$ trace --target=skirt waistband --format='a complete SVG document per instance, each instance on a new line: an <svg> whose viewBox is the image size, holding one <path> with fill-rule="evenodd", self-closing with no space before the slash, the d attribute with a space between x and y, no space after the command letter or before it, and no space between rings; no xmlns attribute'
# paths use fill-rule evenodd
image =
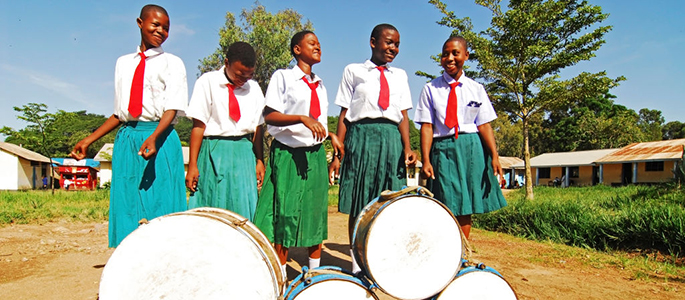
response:
<svg viewBox="0 0 685 300"><path fill-rule="evenodd" d="M453 135L447 135L449 136L435 137L433 139L434 142L440 142L449 139L453 139L456 137ZM468 132L460 132L459 134L460 136L463 135L477 134L478 133Z"/></svg>
<svg viewBox="0 0 685 300"><path fill-rule="evenodd" d="M246 135L234 136L207 136L203 137L203 139L208 140L225 140L236 141L240 140L245 139L251 140L252 135L250 134L244 134Z"/></svg>
<svg viewBox="0 0 685 300"><path fill-rule="evenodd" d="M399 124L395 122L386 118L364 118L357 121L351 123L352 125L359 124L391 124L396 126Z"/></svg>

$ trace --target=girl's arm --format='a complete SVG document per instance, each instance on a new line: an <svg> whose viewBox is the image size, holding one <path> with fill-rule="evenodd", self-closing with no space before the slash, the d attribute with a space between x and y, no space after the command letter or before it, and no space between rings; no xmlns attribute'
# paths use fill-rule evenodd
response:
<svg viewBox="0 0 685 300"><path fill-rule="evenodd" d="M264 120L267 124L277 126L287 126L296 124L301 123L311 130L314 136L315 140L319 142L323 141L326 137L326 130L321 123L314 119L308 116L300 115L290 115L284 114L273 109L267 106L264 110Z"/></svg>
<svg viewBox="0 0 685 300"><path fill-rule="evenodd" d="M155 130L143 143L138 153L140 155L146 160L155 155L157 151L156 142L159 135L165 131L171 124L176 115L177 111L175 110L166 110L160 119L159 123Z"/></svg>
<svg viewBox="0 0 685 300"><path fill-rule="evenodd" d="M253 149L256 159L256 171L257 183L258 189L262 187L265 171L265 166L263 162L263 142L264 126L258 125L255 130L253 138Z"/></svg>
<svg viewBox="0 0 685 300"><path fill-rule="evenodd" d="M500 182L504 180L504 174L501 165L499 161L499 156L497 152L496 143L491 125L488 122L479 126L478 127L480 137L486 149L492 157L492 165L495 175L499 177Z"/></svg>
<svg viewBox="0 0 685 300"><path fill-rule="evenodd" d="M69 156L78 160L85 158L87 152L87 148L94 142L100 138L113 130L118 127L121 123L117 116L111 115L102 125L91 134L87 137L77 143L74 147L72 151Z"/></svg>
<svg viewBox="0 0 685 300"><path fill-rule="evenodd" d="M433 139L433 127L431 123L422 123L421 128L420 135L420 139L422 159L422 175L426 178L435 179L434 171L432 165L430 161L430 150L432 145Z"/></svg>
<svg viewBox="0 0 685 300"><path fill-rule="evenodd" d="M339 116L337 131L337 138L338 142L344 145L345 138L347 129L345 119L347 108L341 108ZM339 176L340 162L344 155L344 147L343 145L343 150L338 152L338 155L334 155L331 163L329 167L329 180L332 185L333 183L333 178Z"/></svg>
<svg viewBox="0 0 685 300"><path fill-rule="evenodd" d="M193 118L193 127L191 131L189 150L189 161L188 170L185 179L186 186L190 191L194 192L196 191L199 174L199 171L197 167L197 161L198 155L202 142L206 126L203 122Z"/></svg>
<svg viewBox="0 0 685 300"><path fill-rule="evenodd" d="M406 166L413 166L416 162L416 155L411 148L409 133L409 121L407 113L407 109L402 111L403 119L398 126L404 150L405 160Z"/></svg>

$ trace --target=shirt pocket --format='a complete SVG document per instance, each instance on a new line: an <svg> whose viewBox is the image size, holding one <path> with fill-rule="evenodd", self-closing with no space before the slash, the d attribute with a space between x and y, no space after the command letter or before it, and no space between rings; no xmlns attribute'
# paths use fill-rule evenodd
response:
<svg viewBox="0 0 685 300"><path fill-rule="evenodd" d="M479 112L482 102L473 101L469 101L467 105L466 106L464 117L463 124L474 124Z"/></svg>

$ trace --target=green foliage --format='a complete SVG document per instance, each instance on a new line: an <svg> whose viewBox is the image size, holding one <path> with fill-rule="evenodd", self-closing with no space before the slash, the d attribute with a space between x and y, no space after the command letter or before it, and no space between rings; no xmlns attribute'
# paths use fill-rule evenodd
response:
<svg viewBox="0 0 685 300"><path fill-rule="evenodd" d="M538 240L550 240L575 246L586 247L601 250L615 249L622 250L655 250L680 257L685 256L685 193L671 184L650 186L632 186L617 188L602 186L560 189L536 187L536 201L525 201L523 191L516 191L509 194L507 207L495 212L474 216L474 224L478 227Z"/></svg>
<svg viewBox="0 0 685 300"><path fill-rule="evenodd" d="M662 139L662 127L664 123L664 119L660 110L652 110L645 108L639 110L639 120L637 124L640 129L644 135L644 141L657 141Z"/></svg>
<svg viewBox="0 0 685 300"><path fill-rule="evenodd" d="M30 103L20 107L14 107L14 110L21 113L18 118L29 123L25 128L17 130L7 127L3 127L0 132L8 137L4 141L20 145L27 149L37 152L47 157L67 157L76 143L93 132L107 120L105 116L87 113L86 111L68 112L61 110L55 113L47 113L47 105L40 103ZM87 157L94 157L105 143L113 143L117 130L114 130L92 144L88 150Z"/></svg>
<svg viewBox="0 0 685 300"><path fill-rule="evenodd" d="M253 79L260 83L261 89L265 91L271 76L275 70L287 67L293 58L289 50L290 40L295 33L305 29L313 30L312 24L308 20L303 24L301 20L302 16L293 9L286 9L274 14L267 12L265 7L257 3L251 10L243 9L240 16L241 24L237 24L235 16L231 12L227 12L225 25L219 31L219 46L213 54L200 60L199 70L200 74L218 69L224 64L225 54L229 46L236 41L244 41L250 43L255 49L257 55L256 66Z"/></svg>
<svg viewBox="0 0 685 300"><path fill-rule="evenodd" d="M58 220L62 220L78 222L104 221L108 219L109 203L109 190L83 191L66 191L58 190L53 194L48 191L0 191L0 225L11 224L43 223Z"/></svg>
<svg viewBox="0 0 685 300"><path fill-rule="evenodd" d="M459 18L439 0L429 0L445 16L437 23L454 29L452 34L464 36L470 43L470 59L477 62L477 67L466 75L483 80L496 109L505 112L514 121L521 120L524 159L529 157L529 121L535 117L565 106L574 99L584 99L604 94L625 78L621 77L612 79L606 76L606 72L591 73L583 72L572 78L564 80L558 75L563 69L593 58L596 52L605 42L603 36L611 30L611 26L598 26L608 17L599 6L590 5L587 1L567 0L562 1L542 0L527 0L507 1L508 9L502 10L500 6L501 0L475 0L477 4L490 10L492 17L489 28L476 32L469 17ZM532 199L531 178L526 178L528 197Z"/></svg>
<svg viewBox="0 0 685 300"><path fill-rule="evenodd" d="M685 138L685 123L682 123L678 121L673 121L666 123L662 128L662 136L663 140L678 139Z"/></svg>
<svg viewBox="0 0 685 300"><path fill-rule="evenodd" d="M685 146L683 146L683 155L681 158L681 160L675 163L675 167L673 171L674 175L675 181L678 187L681 188L685 182Z"/></svg>
<svg viewBox="0 0 685 300"><path fill-rule="evenodd" d="M175 124L174 128L179 136L179 140L180 139L183 146L188 146L190 142L190 136L193 125L193 121L189 119L186 117L180 117L177 124Z"/></svg>

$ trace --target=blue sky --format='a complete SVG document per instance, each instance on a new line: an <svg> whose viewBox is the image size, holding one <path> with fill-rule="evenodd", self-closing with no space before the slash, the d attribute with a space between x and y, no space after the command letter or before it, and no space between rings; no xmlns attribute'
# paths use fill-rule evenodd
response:
<svg viewBox="0 0 685 300"><path fill-rule="evenodd" d="M135 51L140 39L135 20L146 1L47 1L25 0L21 1L1 1L0 6L0 126L22 128L27 124L18 120L12 107L34 102L47 104L51 113L59 109L69 111L83 110L108 116L112 113L114 63L118 56ZM606 23L614 27L605 37L606 43L591 62L583 62L563 72L561 76L572 76L583 71L597 72L605 69L610 77L624 76L628 79L610 92L617 96L616 102L635 110L647 108L660 110L667 121L685 121L685 69L685 60L676 55L685 53L685 1L678 0L648 1L589 0L591 4L599 5L610 15ZM332 103L345 65L370 58L369 37L371 29L378 23L391 23L399 29L401 36L400 53L392 65L405 69L409 75L413 101L417 100L425 79L412 75L416 70L437 74L441 68L429 58L438 52L451 30L435 23L443 16L426 1L396 0L295 1L261 0L261 4L272 12L291 7L312 22L322 46L322 61L313 70L324 79ZM170 36L163 46L165 50L180 57L186 65L190 93L198 73L198 60L212 53L218 45L218 30L224 23L227 10L239 16L242 9L254 7L254 1L158 1L170 14L171 25ZM488 11L469 0L444 1L457 15L471 17L477 29L485 29L491 17ZM339 108L331 104L328 115L337 115Z"/></svg>

